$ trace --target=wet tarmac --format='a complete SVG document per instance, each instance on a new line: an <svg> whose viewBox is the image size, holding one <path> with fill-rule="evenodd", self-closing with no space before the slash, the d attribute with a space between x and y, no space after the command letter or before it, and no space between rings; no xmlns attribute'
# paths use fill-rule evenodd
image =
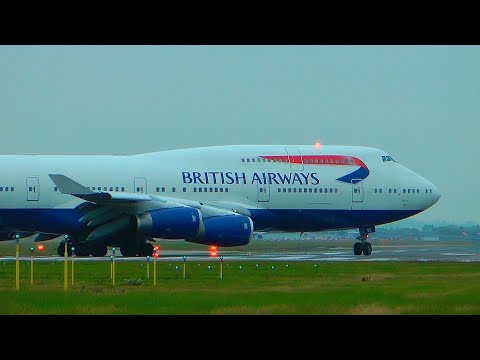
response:
<svg viewBox="0 0 480 360"><path fill-rule="evenodd" d="M430 244L407 244L391 245L374 244L372 254L368 256L362 255L354 256L352 247L334 247L317 250L301 251L262 251L258 250L252 251L222 250L223 261L405 261L426 262L430 261L441 262L480 262L480 243L456 244L438 242ZM220 260L211 257L209 251L191 251L163 250L156 261L183 261L183 255L187 260L204 261ZM106 257L100 258L90 257L86 258L78 257L75 261L110 261L111 250ZM52 257L36 256L35 261L63 261L63 257ZM124 258L117 252L115 259L119 261L145 261L145 258ZM1 257L0 261L8 261L15 260L14 256ZM31 257L21 257L21 260L29 260Z"/></svg>

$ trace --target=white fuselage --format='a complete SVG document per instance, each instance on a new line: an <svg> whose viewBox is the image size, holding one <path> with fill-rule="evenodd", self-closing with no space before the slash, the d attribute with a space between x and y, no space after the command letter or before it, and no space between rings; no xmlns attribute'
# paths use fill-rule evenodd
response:
<svg viewBox="0 0 480 360"><path fill-rule="evenodd" d="M32 215L47 211L73 209L85 200L58 191L48 174L62 174L95 191L140 193L210 204L236 204L250 211L255 230L270 229L301 231L353 228L366 225L382 224L411 216L428 208L438 201L440 193L434 185L419 175L396 162L383 151L373 148L350 146L325 146L319 147L300 145L238 145L195 148L126 156L50 155L0 155L0 230L51 231L51 227L43 229L43 215L32 225ZM18 217L26 211L25 225Z"/></svg>

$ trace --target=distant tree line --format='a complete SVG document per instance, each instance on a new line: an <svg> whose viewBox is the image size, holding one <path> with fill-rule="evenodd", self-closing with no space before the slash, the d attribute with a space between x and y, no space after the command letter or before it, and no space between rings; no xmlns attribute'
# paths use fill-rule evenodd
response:
<svg viewBox="0 0 480 360"><path fill-rule="evenodd" d="M420 229L407 227L403 228L383 228L379 227L375 233L376 237L397 237L419 239L421 238L432 237L455 239L476 239L480 240L480 225L467 226L450 224L450 225L441 226L425 225Z"/></svg>

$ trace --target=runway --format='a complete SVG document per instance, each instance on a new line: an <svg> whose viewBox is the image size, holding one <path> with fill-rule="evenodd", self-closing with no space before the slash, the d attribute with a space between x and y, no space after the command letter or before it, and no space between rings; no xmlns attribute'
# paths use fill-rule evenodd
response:
<svg viewBox="0 0 480 360"><path fill-rule="evenodd" d="M423 244L388 245L374 244L371 256L355 256L351 247L335 247L305 252L285 251L278 252L272 251L250 251L222 250L219 255L223 255L223 261L331 261L386 261L443 262L480 262L480 243L458 244L449 243L445 244L439 242L431 244ZM171 250L169 251L162 251L157 261L183 261L183 255L186 261L220 261L219 257L211 258L208 251L181 251ZM76 257L74 261L110 261L111 251L104 258L89 258ZM63 261L63 257L34 256L36 261ZM124 258L117 252L115 261L146 261L146 258ZM16 259L13 255L5 257L0 257L0 261L11 261ZM30 260L30 257L21 257L20 260Z"/></svg>

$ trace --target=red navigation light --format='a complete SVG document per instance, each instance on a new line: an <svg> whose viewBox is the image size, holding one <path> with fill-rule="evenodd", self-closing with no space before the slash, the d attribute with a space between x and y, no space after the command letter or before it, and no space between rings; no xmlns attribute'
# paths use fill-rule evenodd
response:
<svg viewBox="0 0 480 360"><path fill-rule="evenodd" d="M38 252L39 251L43 251L45 248L43 244L38 244L37 247Z"/></svg>
<svg viewBox="0 0 480 360"><path fill-rule="evenodd" d="M155 258L159 258L159 254L156 252L155 251L154 256Z"/></svg>
<svg viewBox="0 0 480 360"><path fill-rule="evenodd" d="M217 246L212 246L214 245L210 246L210 257L217 257L218 253L217 252Z"/></svg>
<svg viewBox="0 0 480 360"><path fill-rule="evenodd" d="M154 251L156 251L160 250L160 246L158 245L154 245L153 249L154 247Z"/></svg>

